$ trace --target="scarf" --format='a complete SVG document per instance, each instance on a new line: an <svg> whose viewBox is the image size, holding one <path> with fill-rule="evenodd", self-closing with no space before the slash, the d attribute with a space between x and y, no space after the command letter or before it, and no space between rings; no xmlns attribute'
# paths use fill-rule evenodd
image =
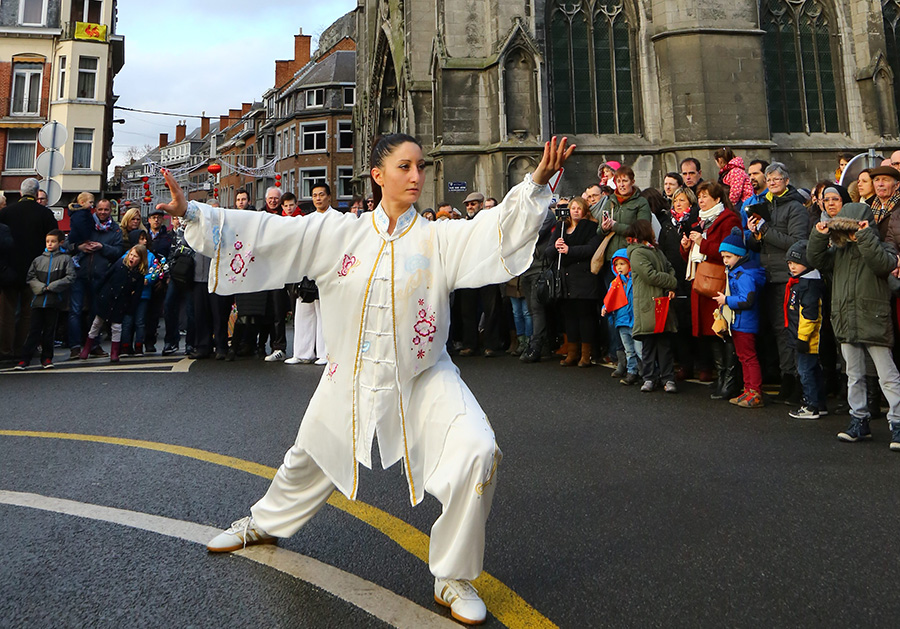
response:
<svg viewBox="0 0 900 629"><path fill-rule="evenodd" d="M701 253L699 244L693 243L688 258L688 264L686 270L686 279L691 282L695 277L697 265L706 260L706 255ZM705 233L706 229L725 209L723 203L719 203L707 210L700 210L699 217Z"/></svg>
<svg viewBox="0 0 900 629"><path fill-rule="evenodd" d="M882 202L880 198L876 197L872 203L871 208L873 212L876 223L880 223L886 217L891 214L896 207L900 204L900 191L896 191L886 202Z"/></svg>
<svg viewBox="0 0 900 629"><path fill-rule="evenodd" d="M616 194L616 198L619 204L622 204L628 201L628 200L634 196L634 192L626 197L620 196L617 191Z"/></svg>
<svg viewBox="0 0 900 629"><path fill-rule="evenodd" d="M711 208L707 210L700 210L699 215L700 220L705 223L714 221L721 213L725 209L723 203L718 203Z"/></svg>
<svg viewBox="0 0 900 629"><path fill-rule="evenodd" d="M784 311L784 324L785 328L789 328L789 317L788 315L791 290L793 286L799 283L799 278L797 277L791 276L786 285L784 301L783 307Z"/></svg>
<svg viewBox="0 0 900 629"><path fill-rule="evenodd" d="M112 228L114 224L111 218L106 221L102 223L98 219L96 214L94 214L93 217L95 229L100 232L108 232Z"/></svg>

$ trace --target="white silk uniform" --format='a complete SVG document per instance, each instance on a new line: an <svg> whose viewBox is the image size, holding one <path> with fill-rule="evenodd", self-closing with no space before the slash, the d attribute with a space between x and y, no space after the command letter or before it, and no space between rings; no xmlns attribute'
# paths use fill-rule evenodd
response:
<svg viewBox="0 0 900 629"><path fill-rule="evenodd" d="M292 535L323 505L335 487L352 500L358 492L358 463L371 468L371 452L376 433L384 469L402 460L413 506L421 502L426 491L441 501L444 510L432 528L429 562L432 573L439 578L475 579L482 570L485 524L492 499L500 455L491 426L446 351L450 320L449 293L456 289L504 283L529 268L540 225L551 200L550 187L533 183L529 174L497 207L479 213L474 220L430 222L419 217L413 206L398 219L392 234L387 233L389 219L381 207L360 217L333 212L310 215L301 220L269 214L225 210L190 201L184 235L192 248L212 258L208 290L222 294L273 289L308 277L316 281L320 291L323 328L328 354L324 373L304 415L294 447L289 450L266 495L250 509L256 521L266 532L282 538Z"/></svg>

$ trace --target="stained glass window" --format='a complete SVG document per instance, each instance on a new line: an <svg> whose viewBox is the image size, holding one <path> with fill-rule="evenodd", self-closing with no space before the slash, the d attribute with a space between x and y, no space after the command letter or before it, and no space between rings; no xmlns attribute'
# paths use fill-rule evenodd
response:
<svg viewBox="0 0 900 629"><path fill-rule="evenodd" d="M768 96L770 126L773 133L807 132L839 132L838 106L829 19L819 0L761 0L761 26L764 31L764 58Z"/></svg>
<svg viewBox="0 0 900 629"><path fill-rule="evenodd" d="M554 133L632 134L636 130L632 65L632 29L623 7L623 0L551 0L550 6L548 45L551 61L551 89Z"/></svg>

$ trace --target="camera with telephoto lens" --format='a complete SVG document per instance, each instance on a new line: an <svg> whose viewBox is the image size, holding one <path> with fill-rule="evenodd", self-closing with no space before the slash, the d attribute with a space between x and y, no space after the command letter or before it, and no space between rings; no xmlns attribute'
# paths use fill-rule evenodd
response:
<svg viewBox="0 0 900 629"><path fill-rule="evenodd" d="M569 199L565 198L561 198L558 202L554 210L557 220L564 220L570 218Z"/></svg>

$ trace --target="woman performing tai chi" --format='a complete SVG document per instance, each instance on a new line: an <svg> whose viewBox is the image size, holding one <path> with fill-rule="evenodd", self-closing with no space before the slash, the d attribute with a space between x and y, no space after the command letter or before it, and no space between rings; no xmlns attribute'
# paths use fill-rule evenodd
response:
<svg viewBox="0 0 900 629"><path fill-rule="evenodd" d="M414 209L425 182L422 145L410 135L394 134L380 138L372 151L371 172L377 208L361 217L334 212L310 215L302 219L216 208L193 201L189 203L171 174L164 171L173 201L157 206L175 216L184 216L186 238L191 247L210 258L209 291L224 294L275 289L309 276L320 290L324 337L329 351L324 373L303 417L295 444L289 449L269 489L245 516L208 543L209 552L225 552L295 534L325 503L335 488L354 501L358 490L358 465L372 466L371 455L376 434L384 469L402 460L412 505L420 503L427 491L440 501L444 510L431 529L429 567L435 578L434 598L464 624L484 622L486 607L469 582L482 572L486 522L493 496L500 453L490 423L445 350L450 327L450 291L506 282L529 268L540 227L551 201L549 178L565 163L575 147L566 147L567 140L547 142L538 168L508 193L501 204L469 221L426 221Z"/></svg>

